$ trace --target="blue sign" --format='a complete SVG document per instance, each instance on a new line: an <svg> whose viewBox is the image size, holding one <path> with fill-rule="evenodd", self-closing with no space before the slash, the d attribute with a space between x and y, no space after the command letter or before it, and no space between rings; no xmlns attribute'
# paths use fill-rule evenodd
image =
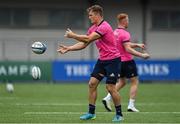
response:
<svg viewBox="0 0 180 124"><path fill-rule="evenodd" d="M94 64L95 64L95 61L54 61L52 67L53 73L53 77L52 77L54 81L74 81L89 80L91 72L92 72Z"/></svg>
<svg viewBox="0 0 180 124"><path fill-rule="evenodd" d="M147 60L149 61L143 60L145 61L141 60L137 60L139 61L136 61L138 70L139 78L141 80L180 80L180 60Z"/></svg>
<svg viewBox="0 0 180 124"><path fill-rule="evenodd" d="M180 60L136 60L138 71L140 81L141 80L180 80ZM52 67L53 72L52 77L54 81L76 81L89 80L91 72L92 72L95 61L54 61Z"/></svg>

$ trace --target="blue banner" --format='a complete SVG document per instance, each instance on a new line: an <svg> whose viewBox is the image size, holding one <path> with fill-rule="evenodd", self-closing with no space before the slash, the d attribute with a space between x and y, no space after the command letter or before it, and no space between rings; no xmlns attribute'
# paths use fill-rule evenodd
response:
<svg viewBox="0 0 180 124"><path fill-rule="evenodd" d="M180 60L136 60L138 71L140 81L141 80L180 80ZM92 72L95 61L54 61L52 67L52 77L54 81L78 81L89 80L91 72Z"/></svg>
<svg viewBox="0 0 180 124"><path fill-rule="evenodd" d="M53 72L52 77L54 81L74 81L89 80L91 72L92 72L94 64L95 64L95 61L54 61L52 67Z"/></svg>
<svg viewBox="0 0 180 124"><path fill-rule="evenodd" d="M140 60L138 60L136 61L138 70L139 78L141 80L180 80L180 60L150 60L146 61Z"/></svg>

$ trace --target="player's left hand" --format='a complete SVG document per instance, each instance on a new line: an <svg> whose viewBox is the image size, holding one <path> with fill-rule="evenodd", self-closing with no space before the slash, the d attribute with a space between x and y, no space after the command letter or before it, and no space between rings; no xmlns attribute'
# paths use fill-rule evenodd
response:
<svg viewBox="0 0 180 124"><path fill-rule="evenodd" d="M57 52L62 53L60 54L64 54L68 52L69 51L69 47L64 45L60 45L58 49L57 48Z"/></svg>
<svg viewBox="0 0 180 124"><path fill-rule="evenodd" d="M142 58L146 59L150 58L150 55L147 53L142 53Z"/></svg>
<svg viewBox="0 0 180 124"><path fill-rule="evenodd" d="M65 35L64 36L68 38L74 38L72 37L76 34L73 32L68 28L66 31Z"/></svg>

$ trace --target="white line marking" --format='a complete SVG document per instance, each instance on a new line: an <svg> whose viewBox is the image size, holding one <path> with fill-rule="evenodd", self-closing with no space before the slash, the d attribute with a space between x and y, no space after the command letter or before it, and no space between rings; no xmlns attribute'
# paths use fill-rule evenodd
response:
<svg viewBox="0 0 180 124"><path fill-rule="evenodd" d="M86 112L24 112L24 114L33 115L59 115L57 114L62 115L68 114L77 115L85 113ZM180 112L138 112L135 114L180 114ZM98 114L114 114L114 112L95 112ZM132 112L122 112L125 114L132 114Z"/></svg>
<svg viewBox="0 0 180 124"><path fill-rule="evenodd" d="M136 103L137 106L168 106L166 105L170 106L168 105L173 105L177 106L180 105L180 104L174 103L169 103L165 102L163 103Z"/></svg>
<svg viewBox="0 0 180 124"><path fill-rule="evenodd" d="M0 101L1 99L4 100L11 100L18 99L18 97L0 97Z"/></svg>
<svg viewBox="0 0 180 124"><path fill-rule="evenodd" d="M88 104L72 103L74 104L69 103L71 104L67 103L33 103L27 104L21 103L17 103L14 105L21 106L85 106L86 105L87 107Z"/></svg>
<svg viewBox="0 0 180 124"><path fill-rule="evenodd" d="M75 103L15 103L15 105L20 106L86 106L89 104ZM167 106L172 105L177 105L175 106L179 105L180 105L180 104L172 103L136 103L136 106L165 106L169 105ZM97 106L101 106L103 105L99 103L97 104L95 105ZM122 103L122 105L127 105L127 103Z"/></svg>
<svg viewBox="0 0 180 124"><path fill-rule="evenodd" d="M69 122L65 123L30 123L24 122L26 123L21 122L19 123L0 123L1 124L82 124L80 123L67 123ZM172 122L173 123L122 123L125 124L178 124L180 123L176 123ZM113 123L83 123L86 124L115 124Z"/></svg>

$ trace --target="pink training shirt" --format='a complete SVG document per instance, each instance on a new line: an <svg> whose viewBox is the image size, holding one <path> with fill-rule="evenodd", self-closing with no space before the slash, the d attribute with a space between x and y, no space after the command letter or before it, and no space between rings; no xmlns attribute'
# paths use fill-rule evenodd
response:
<svg viewBox="0 0 180 124"><path fill-rule="evenodd" d="M121 59L122 63L124 61L129 61L133 59L132 55L126 51L123 45L123 43L128 42L130 42L131 37L129 32L122 28L118 28L116 29L115 29L114 33L117 44L117 47L118 49L121 54Z"/></svg>
<svg viewBox="0 0 180 124"><path fill-rule="evenodd" d="M95 24L90 27L87 33L87 35L92 34L90 33L94 32L98 33L101 37L100 39L97 39L95 43L96 43L96 47L98 48L99 54L99 59L102 60L110 60L120 57L120 54L117 48L117 44L115 40L114 33L113 35L113 30L109 24L105 21L102 21L99 25L95 25Z"/></svg>

